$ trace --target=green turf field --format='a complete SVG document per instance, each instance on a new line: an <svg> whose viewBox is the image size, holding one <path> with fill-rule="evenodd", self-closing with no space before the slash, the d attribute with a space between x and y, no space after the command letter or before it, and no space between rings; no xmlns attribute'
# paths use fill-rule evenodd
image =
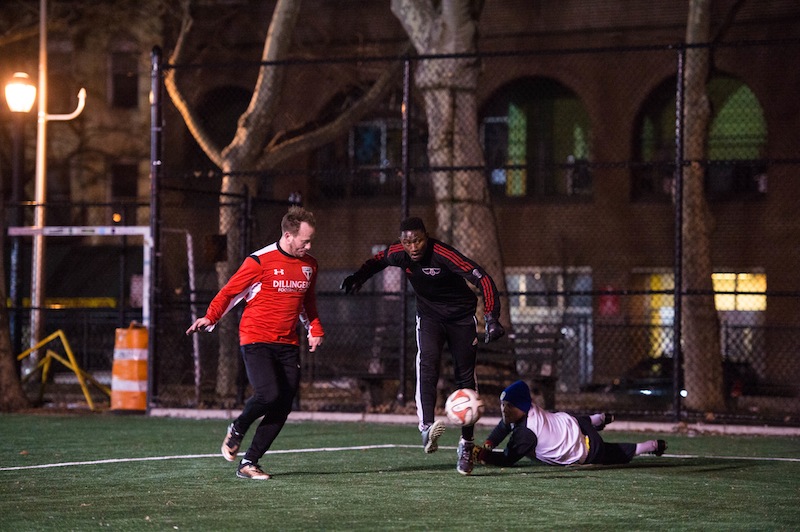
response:
<svg viewBox="0 0 800 532"><path fill-rule="evenodd" d="M235 466L218 455L226 421L155 418L106 414L66 415L4 415L0 416L0 530L421 530L797 530L800 526L800 438L708 436L603 433L607 441L638 441L658 436L669 440L665 457L637 457L631 465L619 467L555 467L529 463L504 470L478 466L470 478L455 472L457 431L451 427L443 436L439 453L424 455L415 425L301 422L288 424L261 465L275 477L267 482L236 479ZM489 430L479 426L476 437L482 438Z"/></svg>

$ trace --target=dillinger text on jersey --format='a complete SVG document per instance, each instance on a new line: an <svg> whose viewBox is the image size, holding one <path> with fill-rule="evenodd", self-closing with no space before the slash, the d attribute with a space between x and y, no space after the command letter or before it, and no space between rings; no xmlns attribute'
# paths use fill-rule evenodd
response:
<svg viewBox="0 0 800 532"><path fill-rule="evenodd" d="M273 287L279 292L304 292L308 289L310 282L306 280L283 280L273 279Z"/></svg>

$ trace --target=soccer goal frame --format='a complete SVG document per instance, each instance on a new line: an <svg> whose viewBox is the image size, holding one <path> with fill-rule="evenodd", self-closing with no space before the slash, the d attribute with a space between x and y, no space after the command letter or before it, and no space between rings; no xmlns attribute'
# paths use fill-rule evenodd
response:
<svg viewBox="0 0 800 532"><path fill-rule="evenodd" d="M143 284L142 319L143 325L149 329L151 313L149 296L152 279L151 264L151 259L153 244L152 232L150 226L61 226L29 227L14 226L8 228L8 235L14 237L29 236L62 237L108 237L131 236L140 236L144 239L142 243L143 251Z"/></svg>

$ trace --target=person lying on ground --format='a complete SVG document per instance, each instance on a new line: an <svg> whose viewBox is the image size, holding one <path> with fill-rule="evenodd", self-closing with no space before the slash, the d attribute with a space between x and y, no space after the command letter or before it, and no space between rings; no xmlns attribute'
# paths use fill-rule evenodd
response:
<svg viewBox="0 0 800 532"><path fill-rule="evenodd" d="M612 414L600 413L589 416L573 416L565 412L547 412L532 402L529 386L521 379L507 387L500 395L501 407L501 420L488 436L483 446L475 446L474 459L476 463L495 466L510 466L525 457L552 465L596 464L605 465L628 464L635 456L646 454L663 455L667 446L665 440L650 440L638 443L615 443L605 442L598 432L615 419ZM494 450L510 435L508 443L502 453Z"/></svg>

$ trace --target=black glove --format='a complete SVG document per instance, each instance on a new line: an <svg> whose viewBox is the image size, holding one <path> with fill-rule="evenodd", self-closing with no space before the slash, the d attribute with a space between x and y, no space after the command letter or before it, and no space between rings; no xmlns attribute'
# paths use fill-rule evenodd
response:
<svg viewBox="0 0 800 532"><path fill-rule="evenodd" d="M496 318L490 314L485 314L485 343L489 343L500 338L505 335L505 330Z"/></svg>
<svg viewBox="0 0 800 532"><path fill-rule="evenodd" d="M347 294L356 293L362 288L363 282L358 279L355 274L353 274L345 278L341 284L340 289L344 291Z"/></svg>

